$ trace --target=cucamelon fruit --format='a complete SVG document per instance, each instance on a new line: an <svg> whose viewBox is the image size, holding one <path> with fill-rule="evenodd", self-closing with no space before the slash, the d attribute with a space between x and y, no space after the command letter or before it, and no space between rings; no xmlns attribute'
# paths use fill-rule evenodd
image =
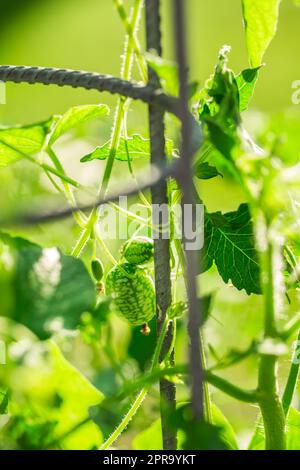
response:
<svg viewBox="0 0 300 470"><path fill-rule="evenodd" d="M141 265L152 261L153 257L153 241L146 237L137 237L129 240L125 243L121 251L122 257L129 263L137 265Z"/></svg>
<svg viewBox="0 0 300 470"><path fill-rule="evenodd" d="M95 280L99 282L102 279L104 270L103 267L102 262L98 259L96 258L92 260L91 264L91 268L93 276L95 279Z"/></svg>
<svg viewBox="0 0 300 470"><path fill-rule="evenodd" d="M122 315L133 325L143 325L147 323L153 318L155 311L155 296L153 282L149 275L142 269L130 263L123 263L112 268L106 278L106 293L111 296L118 313Z"/></svg>

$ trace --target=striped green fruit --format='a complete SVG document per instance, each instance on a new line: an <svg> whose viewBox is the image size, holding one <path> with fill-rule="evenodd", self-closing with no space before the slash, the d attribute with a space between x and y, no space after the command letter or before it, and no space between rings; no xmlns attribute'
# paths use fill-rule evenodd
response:
<svg viewBox="0 0 300 470"><path fill-rule="evenodd" d="M153 258L153 241L146 237L137 237L129 240L125 243L122 249L121 254L126 260L127 262L132 264L141 265L150 262Z"/></svg>
<svg viewBox="0 0 300 470"><path fill-rule="evenodd" d="M151 278L146 274L144 270L130 263L123 263L114 267L108 274L106 278L106 293L112 297L117 311L122 315L133 325L142 325L148 322L153 318L155 311L155 296L153 282Z"/></svg>

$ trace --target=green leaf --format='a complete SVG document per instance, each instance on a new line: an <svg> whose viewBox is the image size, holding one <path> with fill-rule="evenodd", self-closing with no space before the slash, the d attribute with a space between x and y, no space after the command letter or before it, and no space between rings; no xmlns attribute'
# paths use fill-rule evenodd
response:
<svg viewBox="0 0 300 470"><path fill-rule="evenodd" d="M287 450L299 450L300 446L300 415L299 411L294 408L290 408L287 419Z"/></svg>
<svg viewBox="0 0 300 470"><path fill-rule="evenodd" d="M263 57L269 45L276 33L279 14L279 8L281 0L242 0L243 8L243 13L245 25L247 46L251 67L256 67L261 65Z"/></svg>
<svg viewBox="0 0 300 470"><path fill-rule="evenodd" d="M219 430L219 436L222 441L226 446L227 449L232 450L238 450L238 446L233 428L227 419L223 414L219 408L213 403L211 408L212 414L212 422Z"/></svg>
<svg viewBox="0 0 300 470"><path fill-rule="evenodd" d="M163 450L162 435L161 425L161 421L162 420L158 419L152 423L149 427L139 433L133 440L132 446L134 450Z"/></svg>
<svg viewBox="0 0 300 470"><path fill-rule="evenodd" d="M235 146L239 143L238 132L238 128L241 123L240 104L239 88L233 72L227 66L230 48L224 45L219 54L219 60L212 78L208 81L205 89L203 90L199 108L199 116L200 120L206 123L208 132L207 141L216 149L230 161L232 158L232 152Z"/></svg>
<svg viewBox="0 0 300 470"><path fill-rule="evenodd" d="M232 152L234 148L237 143L237 141L235 137L230 130L224 129L222 125L212 118L208 117L206 121L209 131L211 141L217 150L229 160L231 160L232 156Z"/></svg>
<svg viewBox="0 0 300 470"><path fill-rule="evenodd" d="M222 428L205 422L206 421L197 421L192 418L190 405L183 405L178 410L169 417L170 425L173 429L178 431L179 443L179 448L183 450L226 450L226 445L222 438Z"/></svg>
<svg viewBox="0 0 300 470"><path fill-rule="evenodd" d="M128 161L128 155L130 160L141 158L150 158L150 140L144 138L138 134L133 134L132 136L127 138L128 139L121 138L115 158L121 161ZM111 142L109 141L102 146L97 148L91 153L83 157L80 161L85 162L91 161L96 159L101 160L105 160L109 155L111 147ZM168 156L172 155L174 151L173 143L170 139L166 139L166 152Z"/></svg>
<svg viewBox="0 0 300 470"><path fill-rule="evenodd" d="M24 158L24 154L31 156L39 153L42 149L46 139L46 137L49 132L52 125L56 118L55 117L43 122L21 127L7 128L0 129L0 166L6 166Z"/></svg>
<svg viewBox="0 0 300 470"><path fill-rule="evenodd" d="M8 405L9 403L8 392L4 392L0 391L0 415L3 415L8 413Z"/></svg>
<svg viewBox="0 0 300 470"><path fill-rule="evenodd" d="M3 242L9 245L15 260L15 277L13 286L15 290L15 300L14 319L30 328L39 338L44 339L50 336L50 332L54 325L68 329L74 329L79 325L81 314L95 305L95 291L94 284L87 270L82 261L63 254L56 248L43 248L39 246L21 238L12 238L7 235L2 235L1 238Z"/></svg>
<svg viewBox="0 0 300 470"><path fill-rule="evenodd" d="M299 450L300 446L300 415L299 411L291 407L288 414L287 418L286 431L286 442L287 450ZM264 431L262 423L262 419L260 418L255 431L248 448L250 450L265 450L265 440Z"/></svg>
<svg viewBox="0 0 300 470"><path fill-rule="evenodd" d="M236 82L238 86L239 94L240 111L242 112L246 110L253 95L255 86L258 78L259 71L261 67L247 69L241 72L236 78Z"/></svg>
<svg viewBox="0 0 300 470"><path fill-rule="evenodd" d="M176 63L164 59L154 54L150 53L146 53L146 58L147 62L151 69L155 71L159 78L160 78L161 84L165 91L171 95L178 96L179 89L178 70Z"/></svg>
<svg viewBox="0 0 300 470"><path fill-rule="evenodd" d="M253 230L251 218L247 204L241 204L237 211L224 214L219 212L205 215L205 243L202 264L202 273L210 268L214 262L217 267L219 272L225 283L231 282L239 290L245 289L248 294L254 293L259 294L261 291L259 277L259 266L257 253L255 248Z"/></svg>
<svg viewBox="0 0 300 470"><path fill-rule="evenodd" d="M15 345L20 344L19 352L23 351L24 357L15 357L15 362L8 379L11 392L10 403L10 413L12 417L11 430L14 444L20 442L21 448L40 448L53 440L58 440L58 446L67 449L90 449L101 444L103 438L98 428L93 422L88 420L89 407L97 404L103 400L103 394L92 385L81 372L80 372L67 361L57 346L51 341L28 343L28 350L24 352L24 339ZM16 425L21 419L23 426L18 430ZM16 382L14 377L17 376L23 379ZM41 432L45 431L43 437ZM32 360L27 360L28 356ZM50 428L51 432L46 432Z"/></svg>
<svg viewBox="0 0 300 470"><path fill-rule="evenodd" d="M211 295L206 295L208 296L203 296L198 299L198 301L201 307L202 321L202 325L207 321L210 315L212 307L212 302L213 296Z"/></svg>
<svg viewBox="0 0 300 470"><path fill-rule="evenodd" d="M133 440L133 450L161 450L163 449L161 433L161 420L157 419L147 428L139 433ZM212 423L218 431L218 437L228 450L238 450L238 446L233 428L226 418L216 405L212 404ZM185 436L181 430L179 438L179 445L181 449L184 444ZM179 410L183 406L179 405Z"/></svg>
<svg viewBox="0 0 300 470"><path fill-rule="evenodd" d="M108 106L101 104L97 105L86 105L76 106L69 109L65 114L61 116L57 123L49 140L49 146L53 145L62 135L78 125L86 122L93 119L100 118L109 114L109 110Z"/></svg>
<svg viewBox="0 0 300 470"><path fill-rule="evenodd" d="M195 168L195 175L197 178L205 180L213 178L218 176L222 176L214 166L210 166L208 162L203 162L198 164L197 164Z"/></svg>

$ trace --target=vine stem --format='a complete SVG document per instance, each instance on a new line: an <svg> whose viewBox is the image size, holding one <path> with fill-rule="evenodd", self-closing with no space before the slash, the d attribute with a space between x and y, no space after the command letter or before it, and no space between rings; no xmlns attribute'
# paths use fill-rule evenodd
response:
<svg viewBox="0 0 300 470"><path fill-rule="evenodd" d="M55 167L59 172L65 176L66 176L66 174L64 168L56 154L51 147L47 146L46 151L53 163ZM62 181L62 183L64 190L65 196L70 205L73 209L76 207L76 201L74 195L70 186L66 181ZM84 227L84 224L87 222L86 217L83 213L75 211L74 214L74 218L77 223L80 227Z"/></svg>
<svg viewBox="0 0 300 470"><path fill-rule="evenodd" d="M299 331L294 352L286 386L283 395L282 400L282 404L285 416L287 416L289 410L291 405L296 387L299 374L300 362L299 362L297 346L299 346L300 342L300 331Z"/></svg>
<svg viewBox="0 0 300 470"><path fill-rule="evenodd" d="M112 131L110 150L106 164L102 181L99 191L99 198L104 197L106 194L116 154L122 131L122 127L127 99L123 97L119 97L115 115L114 125ZM97 208L94 208L89 217L85 230L83 231L72 252L72 256L80 256L81 253L87 242L90 238L93 228L97 220ZM130 80L134 51L127 37L125 45L125 49L121 71L121 77L126 80ZM133 9L132 17L130 22L132 34L134 34L138 28L140 19L140 15L144 0L136 0Z"/></svg>
<svg viewBox="0 0 300 470"><path fill-rule="evenodd" d="M151 386L151 383L143 387L131 406L129 410L111 436L101 445L100 450L106 450L119 438L122 433L126 428L138 410L146 396ZM150 371L151 374L160 363L161 361L161 354L164 341L168 328L170 320L166 318L162 326L156 345L153 357L152 365Z"/></svg>
<svg viewBox="0 0 300 470"><path fill-rule="evenodd" d="M262 354L260 361L258 382L259 402L264 424L266 447L267 450L285 450L286 446L285 437L285 417L283 409L278 393L277 364L277 357L272 355L268 355ZM270 238L269 227L266 223L267 250L262 255L262 283L264 295L265 309L265 329L264 334L265 338L276 338L278 335L276 328L276 305L275 301L274 266L274 262L276 251L275 243Z"/></svg>

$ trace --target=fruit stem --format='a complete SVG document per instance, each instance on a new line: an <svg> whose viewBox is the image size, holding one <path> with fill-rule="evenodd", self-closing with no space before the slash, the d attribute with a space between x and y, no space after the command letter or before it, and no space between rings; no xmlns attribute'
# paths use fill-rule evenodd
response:
<svg viewBox="0 0 300 470"><path fill-rule="evenodd" d="M100 450L105 450L109 448L120 436L134 416L138 410L146 396L152 384L148 384L144 386L134 401L129 410L124 417L121 422L115 430L107 440L101 445ZM156 345L153 357L152 364L150 371L151 374L162 360L161 357L162 348L164 341L168 328L170 322L168 318L166 318L162 326Z"/></svg>

